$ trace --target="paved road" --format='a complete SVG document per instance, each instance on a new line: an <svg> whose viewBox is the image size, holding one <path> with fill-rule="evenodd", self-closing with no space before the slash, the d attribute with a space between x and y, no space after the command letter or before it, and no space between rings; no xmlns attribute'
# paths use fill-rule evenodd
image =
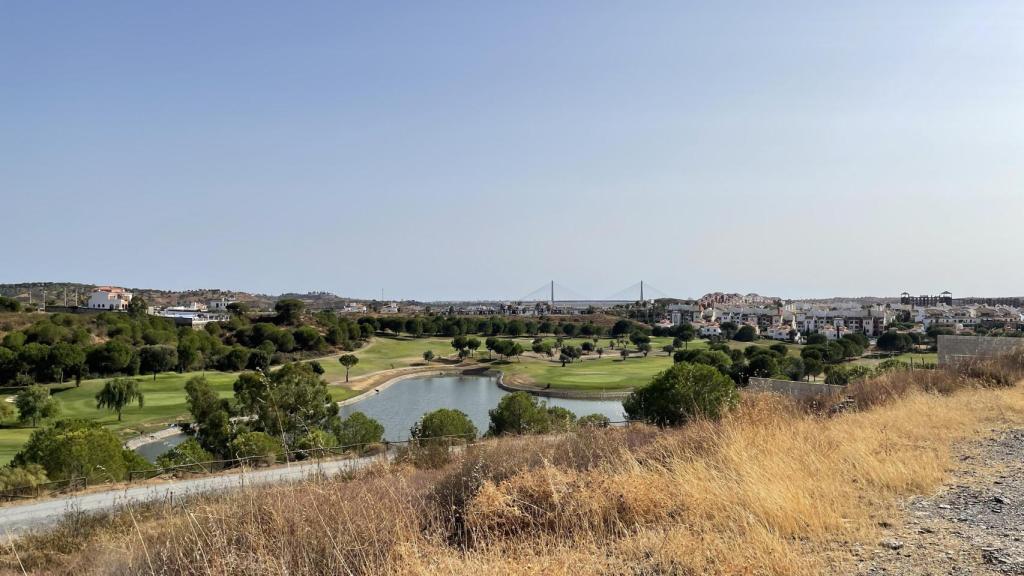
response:
<svg viewBox="0 0 1024 576"><path fill-rule="evenodd" d="M0 507L0 534L15 533L55 525L68 511L100 512L128 504L167 500L205 493L255 485L300 480L319 473L330 474L360 469L387 456L380 456L299 463L268 469L239 471L235 473L132 487L128 486L123 488L10 505Z"/></svg>

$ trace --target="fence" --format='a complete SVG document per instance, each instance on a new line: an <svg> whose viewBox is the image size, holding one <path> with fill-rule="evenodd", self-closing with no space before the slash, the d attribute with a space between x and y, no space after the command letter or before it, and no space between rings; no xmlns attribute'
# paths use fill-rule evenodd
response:
<svg viewBox="0 0 1024 576"><path fill-rule="evenodd" d="M269 454L230 459L195 462L172 466L128 471L128 483L168 475L206 475L247 466L268 466L276 462L278 455L282 456L282 462L303 462L337 457L354 458L382 455L386 458L396 447L403 446L411 450L422 449L436 449L440 446L447 450L457 450L480 441L475 438L468 438L462 435L355 444L343 446L284 451L270 459ZM88 479L82 476L69 479L49 482L0 492L0 501L36 498L44 494L81 491L89 486ZM601 427L627 427L640 421L622 420L597 424Z"/></svg>
<svg viewBox="0 0 1024 576"><path fill-rule="evenodd" d="M952 366L962 362L990 358L1009 353L1024 346L1024 339L1009 337L938 335L938 363L940 367Z"/></svg>
<svg viewBox="0 0 1024 576"><path fill-rule="evenodd" d="M88 481L86 477L76 477L71 479L53 481L27 486L15 488L0 492L0 501L6 501L22 499L31 499L39 497L44 493L65 492L72 492L84 489L88 487Z"/></svg>

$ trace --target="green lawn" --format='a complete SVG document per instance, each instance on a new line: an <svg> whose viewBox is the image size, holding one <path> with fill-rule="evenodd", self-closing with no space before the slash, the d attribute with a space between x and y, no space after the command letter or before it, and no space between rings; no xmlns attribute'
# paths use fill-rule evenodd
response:
<svg viewBox="0 0 1024 576"><path fill-rule="evenodd" d="M134 405L124 408L121 423L114 412L96 409L94 396L102 387L106 379L84 380L80 387L68 387L52 386L53 396L61 402L61 417L92 419L126 437L142 432L158 429L176 421L189 419L185 398L184 387L186 381L202 372L159 374L154 382L153 377L138 377L144 396L144 408ZM5 463L14 455L31 432L29 428L0 428L0 464ZM238 374L206 371L206 378L221 397L232 397L232 386Z"/></svg>
<svg viewBox="0 0 1024 576"><path fill-rule="evenodd" d="M356 377L383 370L406 367L423 363L422 353L431 349L438 358L455 353L450 344L452 338L418 338L375 337L367 346L352 353L359 357L359 363L350 369L350 377ZM344 381L346 368L338 362L338 355L318 359L325 370L324 377L328 382Z"/></svg>
<svg viewBox="0 0 1024 576"><path fill-rule="evenodd" d="M495 363L494 367L503 371L510 375L524 375L530 377L536 385L550 385L557 388L588 390L612 390L635 387L648 383L654 374L666 369L672 365L672 359L663 353L653 353L646 358L638 356L623 360L616 355L606 353L602 359L578 361L562 367L560 362L537 360L526 360Z"/></svg>
<svg viewBox="0 0 1024 576"><path fill-rule="evenodd" d="M936 364L938 360L936 353L905 353L890 357L894 359L909 363L912 361L915 365L923 363ZM885 360L889 359L889 357L880 357L876 358L861 358L852 362L852 364L864 365L872 367L876 366Z"/></svg>

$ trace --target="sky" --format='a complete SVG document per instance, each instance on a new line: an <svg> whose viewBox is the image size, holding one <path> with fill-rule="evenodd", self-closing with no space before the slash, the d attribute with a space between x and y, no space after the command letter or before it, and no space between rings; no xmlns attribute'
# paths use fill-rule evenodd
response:
<svg viewBox="0 0 1024 576"><path fill-rule="evenodd" d="M552 280L587 298L605 298L641 280L672 297L695 297L715 290L797 298L951 292L964 296L1024 295L1020 229L1024 206L1024 8L1020 1L778 2L595 1L259 2L0 1L0 228L7 246L0 253L0 282L68 281L170 289L219 288L274 294L326 290L343 296L421 299L520 299Z"/></svg>

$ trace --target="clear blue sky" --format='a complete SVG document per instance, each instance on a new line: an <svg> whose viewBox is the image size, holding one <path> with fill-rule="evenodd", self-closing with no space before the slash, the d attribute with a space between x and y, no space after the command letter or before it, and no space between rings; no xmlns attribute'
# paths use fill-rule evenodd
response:
<svg viewBox="0 0 1024 576"><path fill-rule="evenodd" d="M521 297L552 278L588 297L604 297L641 279L681 298L716 290L788 296L877 295L948 290L964 295L1024 294L1021 229L1024 193L1024 2L678 2L61 2L0 0L0 216L5 246L0 262L0 282L63 280L178 289L212 287L268 292L327 290L353 296L424 299Z"/></svg>

